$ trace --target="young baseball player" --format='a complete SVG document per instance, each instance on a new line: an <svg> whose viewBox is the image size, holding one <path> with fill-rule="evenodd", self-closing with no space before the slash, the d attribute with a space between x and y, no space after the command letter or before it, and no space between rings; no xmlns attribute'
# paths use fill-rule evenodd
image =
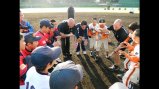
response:
<svg viewBox="0 0 159 89"><path fill-rule="evenodd" d="M20 69L20 89L25 89L25 83L24 82L25 78L25 74L27 70L27 66L28 65L24 64L23 60L24 62L24 57L22 56L21 51L25 49L25 44L23 34L20 33L20 61L19 59L20 64L19 62L20 66L19 65Z"/></svg>
<svg viewBox="0 0 159 89"><path fill-rule="evenodd" d="M95 40L96 31L98 27L97 18L93 18L92 21L93 22L89 24L88 36L89 38L90 52L90 56L93 56L93 52L95 51L95 46L96 38Z"/></svg>
<svg viewBox="0 0 159 89"><path fill-rule="evenodd" d="M125 52L120 50L119 53L122 54L131 61L131 63L129 69L125 74L122 79L123 83L128 87L134 87L132 86L137 87L138 87L140 75L139 77L140 64L139 61L140 63L140 31L141 30L137 29L133 32L132 37L133 40L136 44L137 42L137 44L134 49L133 52L133 54L129 54ZM127 46L127 48L131 48L131 45L126 44ZM134 89L136 89L135 87Z"/></svg>
<svg viewBox="0 0 159 89"><path fill-rule="evenodd" d="M47 19L42 19L40 22L40 30L38 30L35 34L35 36L40 36L41 38L38 42L38 46L42 46L47 45L48 37L47 38L46 33L49 33L50 31L51 26L52 28L51 22Z"/></svg>
<svg viewBox="0 0 159 89"><path fill-rule="evenodd" d="M36 50L35 48L31 54L31 61L33 65L27 72L26 77L25 83L26 85L26 89L50 89L49 86L49 81L50 75L48 71L49 69L53 67L54 64L56 64L56 60L54 59L56 59L60 56L61 52L62 52L60 47L55 47L51 48L48 46L40 46L36 48Z"/></svg>
<svg viewBox="0 0 159 89"><path fill-rule="evenodd" d="M139 29L139 24L136 22L132 22L128 27L129 37L132 38L132 33L137 29ZM129 69L130 63L131 61L130 60L126 58L124 62L124 69L127 70ZM132 45L131 49L130 47L129 49L129 53L133 52L134 47L138 44L134 42L134 41L130 43L131 46ZM125 42L123 43L130 44L128 42L129 41L124 41Z"/></svg>
<svg viewBox="0 0 159 89"><path fill-rule="evenodd" d="M136 22L131 22L133 23L129 24L128 28L129 36L126 40L119 45L120 46L124 48L127 48L129 53L131 54L133 52L134 48L134 47L138 44L133 41L129 44L128 42L130 38L131 40L132 38L132 34L135 30L139 28L139 24ZM119 70L123 72L123 73L117 75L119 79L120 78L121 79L124 75L125 72L129 69L131 62L130 60L126 58L124 62L124 68L125 69ZM130 46L125 46L125 44L128 45L132 45ZM128 47L129 47L129 48L128 49Z"/></svg>
<svg viewBox="0 0 159 89"><path fill-rule="evenodd" d="M108 47L108 37L110 32L107 28L105 21L105 19L104 18L100 18L99 21L99 25L96 31L96 51L98 52L96 52L99 57L99 53L101 45L104 44L104 48L106 52L105 54L107 58L109 50Z"/></svg>
<svg viewBox="0 0 159 89"><path fill-rule="evenodd" d="M81 65L80 64L76 64L72 61L68 60L68 61L58 64L54 69L51 74L49 82L50 88L51 89L78 89L78 86L77 86L80 81L82 81L83 77L83 70Z"/></svg>

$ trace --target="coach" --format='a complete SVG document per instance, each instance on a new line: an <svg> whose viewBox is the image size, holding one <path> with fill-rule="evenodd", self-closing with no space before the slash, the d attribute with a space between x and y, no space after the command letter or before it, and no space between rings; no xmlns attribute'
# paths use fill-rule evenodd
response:
<svg viewBox="0 0 159 89"><path fill-rule="evenodd" d="M59 24L58 27L61 37L62 49L63 54L64 58L69 58L73 55L70 54L70 36L74 36L73 35L75 32L75 20L73 18L69 18L69 19Z"/></svg>

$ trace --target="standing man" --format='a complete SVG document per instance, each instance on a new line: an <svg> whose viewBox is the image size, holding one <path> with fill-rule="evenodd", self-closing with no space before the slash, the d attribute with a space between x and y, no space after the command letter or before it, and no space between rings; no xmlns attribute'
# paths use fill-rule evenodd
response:
<svg viewBox="0 0 159 89"><path fill-rule="evenodd" d="M74 36L73 35L75 32L75 20L73 18L69 18L68 20L63 22L59 24L58 28L60 32L61 37L62 49L63 54L64 58L69 58L73 55L71 54L70 53L70 36Z"/></svg>
<svg viewBox="0 0 159 89"><path fill-rule="evenodd" d="M118 44L119 44L125 40L126 40L127 36L128 38L128 33L124 28L122 24L122 20L120 19L116 19L113 24L114 25L112 25L109 27L107 29L113 32L115 37L118 42ZM114 60L112 61L116 62L110 67L108 67L112 70L119 70L120 69L119 66L121 64L120 57L118 53L114 53ZM124 50L126 49L122 49L120 50Z"/></svg>

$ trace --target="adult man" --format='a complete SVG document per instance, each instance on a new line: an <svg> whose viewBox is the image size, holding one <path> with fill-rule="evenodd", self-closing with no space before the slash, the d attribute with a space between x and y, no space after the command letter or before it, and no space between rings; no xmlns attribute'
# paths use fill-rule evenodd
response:
<svg viewBox="0 0 159 89"><path fill-rule="evenodd" d="M58 25L58 28L60 32L61 38L62 47L62 51L64 58L68 58L72 56L70 53L70 36L74 36L73 35L75 31L74 29L75 25L75 22L73 18L69 18L68 20L63 22Z"/></svg>
<svg viewBox="0 0 159 89"><path fill-rule="evenodd" d="M51 48L48 46L40 46L38 47L34 50L33 51L31 55L31 61L33 65L27 72L26 76L27 76L25 81L26 87L26 89L50 89L49 86L49 81L50 75L48 71L49 69L53 67L54 64L56 64L56 60L54 59L56 59L60 56L61 52L61 48L59 47L55 47Z"/></svg>
<svg viewBox="0 0 159 89"><path fill-rule="evenodd" d="M25 33L29 32L34 32L34 30L32 26L29 22L24 20L24 15L20 10L20 25L24 27L25 26L27 28L23 29L25 28L21 29L23 31L20 31ZM25 32L25 31L26 31L27 32Z"/></svg>
<svg viewBox="0 0 159 89"><path fill-rule="evenodd" d="M77 84L82 80L83 76L83 70L81 65L80 64L76 64L72 61L68 60L68 61L58 64L54 69L51 74L49 82L50 88L51 89L78 89L78 88Z"/></svg>
<svg viewBox="0 0 159 89"><path fill-rule="evenodd" d="M78 44L76 50L76 54L79 55L80 53L80 44L81 46L81 47L84 55L85 53L86 55L86 50L85 45L87 45L88 41L88 39L87 32L89 28L86 21L84 19L82 22L76 25L77 31L76 29L75 35L77 39ZM80 41L79 42L79 40L80 40Z"/></svg>
<svg viewBox="0 0 159 89"><path fill-rule="evenodd" d="M90 52L90 56L93 56L93 52L95 51L95 46L96 38L95 40L96 31L98 27L97 18L93 18L92 21L93 22L89 24L88 36L89 38Z"/></svg>
<svg viewBox="0 0 159 89"><path fill-rule="evenodd" d="M49 20L47 19L42 19L40 22L40 28L35 34L35 36L40 36L41 38L38 42L38 46L42 46L47 45L48 38L47 38L46 34L50 32L50 29L52 26Z"/></svg>
<svg viewBox="0 0 159 89"><path fill-rule="evenodd" d="M112 31L113 32L115 37L118 42L118 44L119 44L125 40L126 40L127 36L128 38L128 33L124 28L122 24L122 20L120 19L116 19L113 24L113 26L112 24L109 28L108 26L108 30ZM110 67L108 67L112 70L119 70L120 69L119 66L121 64L120 57L118 53L113 53L114 57L114 60L112 61L116 62ZM123 49L121 50L126 50L124 49Z"/></svg>

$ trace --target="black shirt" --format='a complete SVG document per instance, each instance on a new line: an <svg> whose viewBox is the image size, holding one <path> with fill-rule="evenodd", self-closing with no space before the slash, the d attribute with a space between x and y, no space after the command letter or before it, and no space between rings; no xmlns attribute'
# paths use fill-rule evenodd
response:
<svg viewBox="0 0 159 89"><path fill-rule="evenodd" d="M123 42L128 36L128 32L125 30L123 26L117 31L114 30L113 25L111 25L111 26L106 29L113 31L111 32L113 32L116 39L119 43Z"/></svg>
<svg viewBox="0 0 159 89"><path fill-rule="evenodd" d="M67 22L63 22L58 25L59 32L66 34L70 34L71 31L74 35L75 31L75 27L71 28L70 29L67 23Z"/></svg>

